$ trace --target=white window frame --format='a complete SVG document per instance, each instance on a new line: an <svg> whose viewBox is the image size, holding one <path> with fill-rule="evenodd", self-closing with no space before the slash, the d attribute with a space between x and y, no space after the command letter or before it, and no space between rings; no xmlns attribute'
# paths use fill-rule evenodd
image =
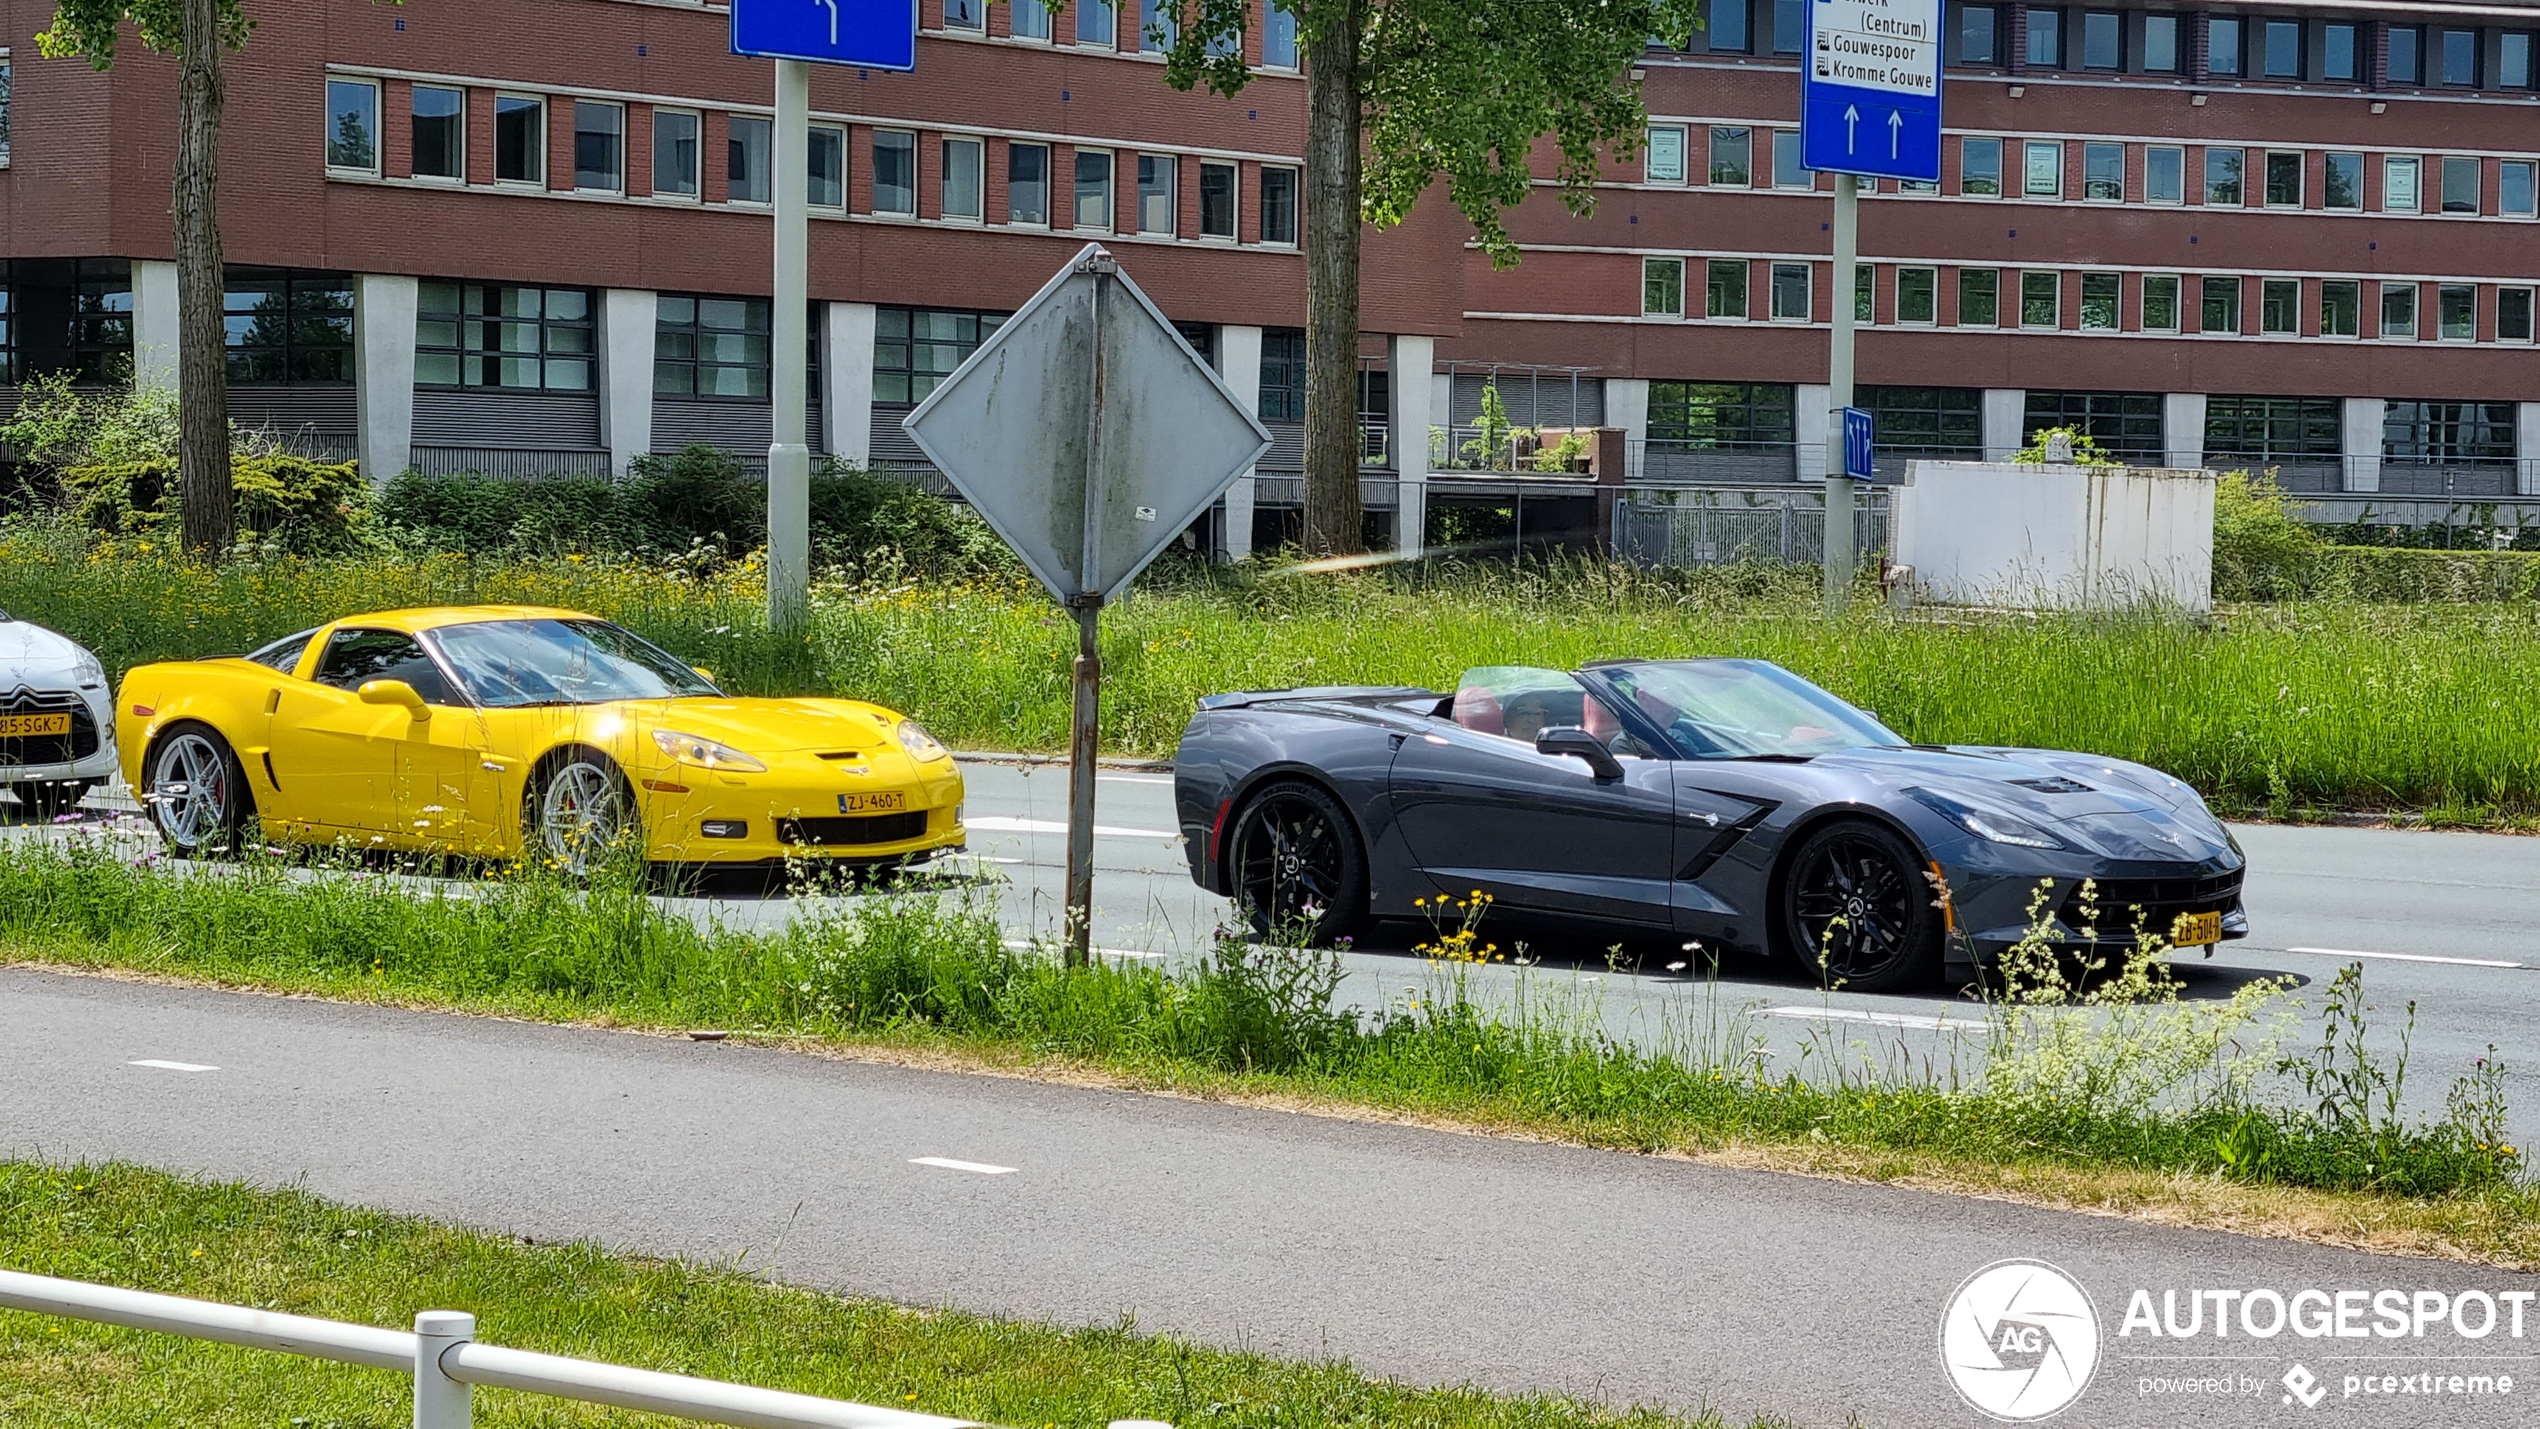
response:
<svg viewBox="0 0 2540 1429"><path fill-rule="evenodd" d="M2121 332L2123 328L2123 313L2125 294L2124 274L2120 270L2083 270L2080 276L2079 295L2075 315L2075 330L2081 332ZM2110 322L2105 326L2094 326L2089 323L2088 294L2089 286L2093 278L2107 278L2116 280L2117 289Z"/></svg>
<svg viewBox="0 0 2540 1429"><path fill-rule="evenodd" d="M1807 323L1813 320L1813 263L1805 261L1794 262L1778 261L1768 264L1766 304L1769 322ZM1799 269L1805 276L1802 291L1804 301L1802 311L1794 315L1781 314L1778 310L1778 299L1781 288L1780 278L1784 270Z"/></svg>
<svg viewBox="0 0 2540 1429"><path fill-rule="evenodd" d="M1998 136L1984 135L1965 135L1960 137L1960 167L1958 196L1985 201L1999 201L2012 196L2006 191L2007 143ZM1970 192L1965 189L1966 167L1966 145L1970 143L1992 143L1995 148L1995 189L1994 193Z"/></svg>
<svg viewBox="0 0 2540 1429"><path fill-rule="evenodd" d="M2412 281L2382 281L2375 284L2375 335L2377 339L2396 341L2418 341L2423 326L2421 284ZM2387 326L2386 303L2393 290L2406 290L2410 295L2409 302L2410 322L2405 332L2391 332Z"/></svg>
<svg viewBox="0 0 2540 1429"><path fill-rule="evenodd" d="M630 164L627 141L631 128L626 105L622 102L574 97L571 102L575 105L574 128L576 152L574 176L574 191L578 193L622 196L627 190ZM618 117L619 172L615 187L586 187L582 185L579 158L580 110L585 104L597 109L614 109Z"/></svg>
<svg viewBox="0 0 2540 1429"><path fill-rule="evenodd" d="M2035 332L2063 332L2061 303L2063 269L2019 268L2020 279L2015 298L2015 319L2017 330ZM2033 274L2053 277L2054 309L2050 322L2034 325L2028 321L2026 303L2029 279Z"/></svg>
<svg viewBox="0 0 2540 1429"><path fill-rule="evenodd" d="M1688 182L1689 137L1687 127L1682 125L1662 124L1649 126L1645 140L1643 181L1652 185L1685 186ZM1662 176L1657 170L1658 136L1662 134L1673 135L1675 147L1675 172L1673 177Z"/></svg>
<svg viewBox="0 0 2540 1429"><path fill-rule="evenodd" d="M2364 153L2357 151L2333 150L2325 153L2323 159L2323 212L2364 212L2364 181L2368 171ZM2353 206L2334 205L2329 202L2328 171L2332 163L2340 157L2352 157L2355 161L2356 172Z"/></svg>
<svg viewBox="0 0 2540 1429"><path fill-rule="evenodd" d="M2317 327L2317 336L2339 341L2361 341L2369 335L2365 333L2364 308L2365 284L2361 279L2322 279L2318 307L2321 314ZM2327 291L2331 285L2353 289L2355 294L2355 331L2351 333L2332 332L2326 327L2325 313ZM2376 324L2379 312L2375 309Z"/></svg>
<svg viewBox="0 0 2540 1429"><path fill-rule="evenodd" d="M1900 265L1895 268L1895 323L1900 326L1929 327L1938 325L1938 314L1940 310L1937 267L1930 265ZM1909 318L1904 315L1903 297L1905 289L1904 278L1907 273L1920 273L1927 277L1931 299L1931 316L1919 319Z"/></svg>
<svg viewBox="0 0 2540 1429"><path fill-rule="evenodd" d="M1069 231L1109 235L1116 231L1118 223L1118 199L1120 195L1118 155L1115 150L1101 146L1071 145L1069 177ZM1106 174L1103 184L1104 212L1102 221L1098 226L1083 222L1083 196L1080 190L1082 161L1089 156L1098 156L1104 161Z"/></svg>
<svg viewBox="0 0 2540 1429"><path fill-rule="evenodd" d="M705 151L705 129L703 112L694 109L656 106L651 112L651 131L649 135L653 166L649 188L651 198L662 202L693 205L703 202L703 162ZM693 123L695 145L692 164L687 177L690 191L685 193L663 192L659 187L661 131L661 119L666 115L684 117Z"/></svg>
<svg viewBox="0 0 2540 1429"><path fill-rule="evenodd" d="M2540 216L2540 164L2528 159L2506 159L2500 161L2498 217L2527 219ZM2533 198L2533 206L2518 210L2506 208L2503 170L2520 167L2531 173L2530 191Z"/></svg>
<svg viewBox="0 0 2540 1429"><path fill-rule="evenodd" d="M2137 287L2138 330L2145 332L2176 334L2181 332L2184 300L2184 274L2162 272L2144 274ZM2157 280L2165 281L2171 285L2171 318L2168 324L2156 327L2150 320L2148 310L2148 296L2151 283Z"/></svg>
<svg viewBox="0 0 2540 1429"><path fill-rule="evenodd" d="M839 194L837 203L824 203L808 197L808 174L806 207L837 214L846 211L851 201L852 185L852 168L847 146L852 142L852 129L842 125L810 125L807 130L812 133L825 132L836 136L839 161ZM806 156L808 161L810 147L807 137Z"/></svg>
<svg viewBox="0 0 2540 1429"><path fill-rule="evenodd" d="M726 166L725 194L721 201L726 205L751 210L767 209L772 205L774 189L773 183L776 143L772 116L756 114L733 113L726 115L727 141L725 148ZM763 199L731 198L729 156L734 131L740 124L750 121L764 122L769 126L765 161L769 169L766 187L768 197Z"/></svg>
<svg viewBox="0 0 2540 1429"><path fill-rule="evenodd" d="M330 101L326 106L328 126L324 138L325 171L332 176L380 177L384 171L384 143L382 115L384 104L384 87L378 80L356 75L341 75L330 72L323 75L322 84L329 90L337 85L366 88L371 93L372 161L368 166L338 165L332 159L334 108Z"/></svg>
<svg viewBox="0 0 2540 1429"><path fill-rule="evenodd" d="M0 170L9 167L12 135L9 123L7 98L13 94L12 86L14 79L11 47L0 45Z"/></svg>
<svg viewBox="0 0 2540 1429"><path fill-rule="evenodd" d="M2127 203L2127 146L2121 141L2093 140L2083 144L2083 170L2079 197L2083 202L2106 205ZM2118 150L2117 186L2118 192L2115 198L2094 198L2090 196L2090 159L2093 148L2103 149L2112 147Z"/></svg>
<svg viewBox="0 0 2540 1429"><path fill-rule="evenodd" d="M1025 34L1014 29L1010 12L1007 39L1020 44L1056 46L1061 43L1058 38L1059 17L1053 14L1038 0L1026 0L1038 8L1048 32L1040 35Z"/></svg>
<svg viewBox="0 0 2540 1429"><path fill-rule="evenodd" d="M2260 276L2258 280L2258 328L2260 336L2301 336L2302 316L2305 310L2304 298L2304 284L2300 278L2283 276ZM2293 284L2294 294L2291 306L2292 326L2286 329L2271 329L2267 327L2268 289L2287 282Z"/></svg>
<svg viewBox="0 0 2540 1429"><path fill-rule="evenodd" d="M2421 213L2423 208L2423 165L2421 155L2384 153L2384 161L2380 211L2394 213ZM2404 206L2394 205L2391 197L2393 176L2401 171L2408 174L2408 203Z"/></svg>
<svg viewBox="0 0 2540 1429"><path fill-rule="evenodd" d="M2453 346L2476 343L2480 322L2479 301L2480 283L2437 283L2433 340ZM2469 292L2470 308L2469 335L2465 337L2448 336L2443 332L2444 314L2444 293L2464 289ZM2424 324L2420 314L2420 328Z"/></svg>
<svg viewBox="0 0 2540 1429"><path fill-rule="evenodd" d="M1777 128L1763 131L1771 136L1766 145L1771 166L1770 187L1781 192L1812 192L1816 190L1816 173L1805 166L1803 149L1798 182L1782 183L1779 162L1785 142L1795 149L1802 146L1801 130ZM1876 192L1876 180L1863 179L1864 192Z"/></svg>
<svg viewBox="0 0 2540 1429"><path fill-rule="evenodd" d="M2534 333L2540 333L2540 292L2527 285L2510 284L2499 286L2497 296L2497 341L2504 344L2524 345L2534 343ZM2524 295L2527 322L2531 326L2524 337L2507 337L2502 332L2502 319L2507 293L2520 293Z"/></svg>
<svg viewBox="0 0 2540 1429"><path fill-rule="evenodd" d="M2276 149L2262 149L2261 171L2258 179L2260 207L2282 211L2299 211L2307 208L2308 186L2307 151ZM2298 159L2295 197L2290 204L2276 202L2269 196L2272 187L2271 172L2275 156L2292 153Z"/></svg>
<svg viewBox="0 0 2540 1429"><path fill-rule="evenodd" d="M2145 146L2144 175L2146 203L2163 206L2182 206L2185 202L2185 145L2160 144ZM2167 153L2175 156L2178 176L2178 189L2175 196L2165 198L2154 193L2152 182L2152 155L2157 152Z"/></svg>
<svg viewBox="0 0 2540 1429"><path fill-rule="evenodd" d="M2446 154L2431 157L2431 166L2436 176L2435 204L2430 212L2436 216L2456 218L2478 217L2484 213L2484 160L2478 155ZM2456 213L2448 208L2446 195L2450 167L2455 162L2466 162L2472 169L2471 208L2467 213Z"/></svg>
<svg viewBox="0 0 2540 1429"><path fill-rule="evenodd" d="M1643 268L1641 288L1641 317L1652 318L1683 319L1688 305L1685 285L1688 265L1686 259L1680 256L1644 255L1642 264ZM1676 304L1674 311L1654 310L1649 304L1650 278L1656 270L1673 267L1676 274Z"/></svg>
<svg viewBox="0 0 2540 1429"><path fill-rule="evenodd" d="M1091 7L1082 0L1072 0L1065 10L1054 16L1054 24L1068 25L1069 34L1066 44L1075 47L1119 52L1118 25L1122 3L1136 4L1138 0L1098 0L1110 14L1111 23L1106 32L1098 38L1088 39L1083 36L1081 20Z"/></svg>
<svg viewBox="0 0 2540 1429"><path fill-rule="evenodd" d="M875 177L873 216L911 221L917 218L922 209L921 192L920 134L914 130L878 126L871 130L872 148L878 152L869 160ZM881 141L886 134L907 140L906 152L909 165L909 203L905 209L882 210L878 206L880 191L878 153Z"/></svg>
<svg viewBox="0 0 2540 1429"><path fill-rule="evenodd" d="M943 164L937 217L946 222L970 225L985 223L985 164L986 142L984 137L965 134L942 134L938 146L939 162ZM944 196L950 192L951 165L945 150L955 143L969 146L971 153L973 191L978 205L978 213L955 213L945 207Z"/></svg>
<svg viewBox="0 0 2540 1429"><path fill-rule="evenodd" d="M984 36L987 32L987 0L972 0L978 19L976 25L961 25L953 22L950 3L944 5L942 31L952 34Z"/></svg>
<svg viewBox="0 0 2540 1429"><path fill-rule="evenodd" d="M1163 165L1167 176L1164 194L1167 206L1166 223L1162 229L1152 229L1146 226L1146 198L1142 173L1135 181L1137 191L1132 195L1136 213L1136 233L1142 236L1171 239L1179 236L1180 156L1168 153L1140 152L1135 155L1138 168L1142 171L1150 161Z"/></svg>
<svg viewBox="0 0 2540 1429"><path fill-rule="evenodd" d="M1045 143L1010 140L1006 146L1008 155L1008 214L1001 222L1003 226L1031 231L1050 230L1055 213L1055 146ZM1043 215L1040 220L1017 219L1013 216L1012 177L1012 157L1014 150L1023 148L1038 149L1042 152L1044 172L1042 182L1044 193ZM1072 203L1072 169L1070 198Z"/></svg>
<svg viewBox="0 0 2540 1429"><path fill-rule="evenodd" d="M495 119L493 136L497 155L493 165L494 185L506 189L543 191L547 186L547 172L551 134L553 97L545 94L522 91L498 90L493 97ZM538 104L539 126L539 141L534 150L538 161L536 174L529 178L509 179L501 177L499 160L500 108L504 100L528 100Z"/></svg>
<svg viewBox="0 0 2540 1429"><path fill-rule="evenodd" d="M1303 221L1303 180L1301 168L1297 166L1264 164L1262 168L1261 197L1259 204L1263 246L1280 249L1295 249L1301 245ZM1268 206L1267 201L1268 184L1266 175L1274 170L1290 175L1291 237L1282 240L1269 238L1267 231Z"/></svg>
<svg viewBox="0 0 2540 1429"><path fill-rule="evenodd" d="M1196 238L1203 243L1234 245L1241 240L1241 165L1235 162L1203 159L1200 164L1198 178L1200 186L1194 193L1202 205ZM1231 232L1224 234L1212 234L1205 231L1205 186L1208 170L1214 167L1226 169L1232 174L1231 207Z"/></svg>
<svg viewBox="0 0 2540 1429"><path fill-rule="evenodd" d="M2021 144L2021 182L2019 196L2023 199L2062 199L2064 195L2064 142L2060 140L2023 140ZM2054 185L2052 192L2033 188L2031 183L2035 159L2042 152L2052 152Z"/></svg>
<svg viewBox="0 0 2540 1429"><path fill-rule="evenodd" d="M409 121L408 177L412 182L461 188L466 185L469 156L469 138L467 87L463 85L418 82L409 86L408 97ZM412 169L412 151L413 97L414 91L427 90L457 94L461 99L456 117L458 124L459 173L455 175L430 175L414 173ZM0 64L5 64L6 50L0 48Z"/></svg>
<svg viewBox="0 0 2540 1429"><path fill-rule="evenodd" d="M1302 48L1296 17L1292 14L1287 15L1291 49L1296 58L1284 64L1267 58L1267 35L1271 12L1278 10L1273 0L1262 0L1261 19L1264 58L1259 68L1273 73L1294 74L1301 72Z"/></svg>

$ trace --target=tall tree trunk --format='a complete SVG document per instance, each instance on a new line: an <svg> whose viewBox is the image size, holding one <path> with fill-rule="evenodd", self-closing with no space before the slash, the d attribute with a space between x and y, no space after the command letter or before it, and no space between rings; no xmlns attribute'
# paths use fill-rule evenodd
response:
<svg viewBox="0 0 2540 1429"><path fill-rule="evenodd" d="M183 0L179 130L174 176L174 200L179 310L177 363L180 412L179 477L182 545L188 550L217 558L235 541L226 395L223 262L217 201L217 180L224 91L220 62L220 18L217 0Z"/></svg>
<svg viewBox="0 0 2540 1429"><path fill-rule="evenodd" d="M1307 57L1309 115L1305 154L1307 295L1304 472L1304 542L1309 555L1348 554L1364 550L1358 471L1364 446L1359 426L1359 294L1361 226L1361 107L1358 84L1363 0L1340 0L1321 9L1327 26L1313 37Z"/></svg>

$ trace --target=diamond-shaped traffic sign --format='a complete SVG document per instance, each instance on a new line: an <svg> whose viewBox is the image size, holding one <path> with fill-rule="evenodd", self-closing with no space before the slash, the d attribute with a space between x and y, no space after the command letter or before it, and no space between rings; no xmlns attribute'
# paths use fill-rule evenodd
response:
<svg viewBox="0 0 2540 1429"><path fill-rule="evenodd" d="M1270 436L1250 410L1195 353L1103 247L1091 243L903 420L918 446L1062 603L1112 599L1270 447Z"/></svg>

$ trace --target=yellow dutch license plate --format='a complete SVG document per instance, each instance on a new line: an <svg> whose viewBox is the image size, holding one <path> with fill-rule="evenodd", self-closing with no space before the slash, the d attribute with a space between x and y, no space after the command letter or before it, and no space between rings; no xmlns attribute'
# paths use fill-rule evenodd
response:
<svg viewBox="0 0 2540 1429"><path fill-rule="evenodd" d="M72 720L68 713L46 713L42 714L0 715L0 737L16 737L69 734Z"/></svg>
<svg viewBox="0 0 2540 1429"><path fill-rule="evenodd" d="M2216 912L2180 914L2175 921L2171 939L2172 945L2183 947L2206 946L2219 943L2222 932L2222 913Z"/></svg>
<svg viewBox="0 0 2540 1429"><path fill-rule="evenodd" d="M837 796L839 814L855 814L900 811L905 809L905 794L900 792L842 793Z"/></svg>

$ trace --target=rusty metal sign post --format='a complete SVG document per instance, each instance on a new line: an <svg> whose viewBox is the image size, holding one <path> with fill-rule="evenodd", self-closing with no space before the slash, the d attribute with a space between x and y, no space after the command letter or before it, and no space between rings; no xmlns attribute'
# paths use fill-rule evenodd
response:
<svg viewBox="0 0 2540 1429"><path fill-rule="evenodd" d="M1271 439L1248 403L1229 390L1102 246L1090 243L903 420L913 440L1074 618L1077 625L1066 890L1067 961L1080 967L1089 961L1100 683L1099 612L1269 449Z"/></svg>

